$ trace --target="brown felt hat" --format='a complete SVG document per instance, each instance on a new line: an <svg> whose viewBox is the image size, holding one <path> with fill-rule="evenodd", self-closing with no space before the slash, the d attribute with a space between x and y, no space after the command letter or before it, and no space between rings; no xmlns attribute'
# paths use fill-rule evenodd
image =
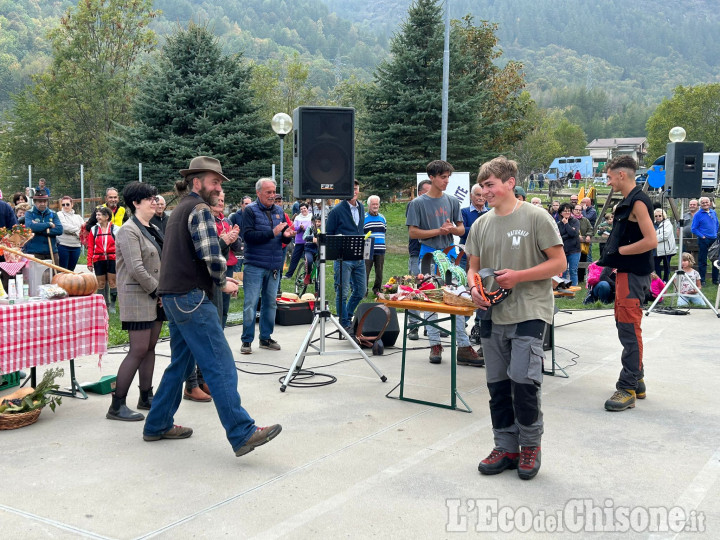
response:
<svg viewBox="0 0 720 540"><path fill-rule="evenodd" d="M180 170L179 173L184 177L192 173L209 172L213 172L221 176L224 181L230 181L223 173L221 164L217 159L205 156L198 156L191 160L188 169Z"/></svg>
<svg viewBox="0 0 720 540"><path fill-rule="evenodd" d="M49 197L46 193L42 192L36 192L36 194L32 197L33 201L38 200L47 200L50 198Z"/></svg>

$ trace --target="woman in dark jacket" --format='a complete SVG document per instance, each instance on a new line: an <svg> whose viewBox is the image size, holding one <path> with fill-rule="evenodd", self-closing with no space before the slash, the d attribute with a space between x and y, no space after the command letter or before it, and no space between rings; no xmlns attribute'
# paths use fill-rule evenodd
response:
<svg viewBox="0 0 720 540"><path fill-rule="evenodd" d="M563 242L564 251L568 262L568 268L562 276L566 279L570 279L573 286L578 286L578 265L581 253L580 230L580 222L572 216L573 204L566 203L560 206L560 219L557 223Z"/></svg>
<svg viewBox="0 0 720 540"><path fill-rule="evenodd" d="M108 419L127 421L137 421L145 419L143 414L133 411L126 406L126 397L136 373L139 373L140 396L137 407L149 411L152 401L152 382L155 359L155 349L165 316L160 299L156 294L160 269L160 259L163 243L163 236L159 229L150 223L157 205L157 188L145 183L132 182L123 189L123 196L132 216L117 232L116 244L117 279L122 329L129 332L129 351L119 368L111 405L106 415Z"/></svg>

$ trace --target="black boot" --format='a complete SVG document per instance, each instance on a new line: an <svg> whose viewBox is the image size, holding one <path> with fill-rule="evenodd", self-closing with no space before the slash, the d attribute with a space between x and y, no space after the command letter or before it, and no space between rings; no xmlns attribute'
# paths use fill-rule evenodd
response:
<svg viewBox="0 0 720 540"><path fill-rule="evenodd" d="M133 411L126 406L126 397L120 398L116 397L114 393L112 395L112 403L106 415L107 419L126 421L140 421L145 419L143 414Z"/></svg>
<svg viewBox="0 0 720 540"><path fill-rule="evenodd" d="M117 289L111 288L110 291L110 297L109 312L113 314L117 313L116 312L117 293Z"/></svg>
<svg viewBox="0 0 720 540"><path fill-rule="evenodd" d="M153 393L153 386L148 390L144 390L140 389L140 395L137 406L137 409L150 410L154 394Z"/></svg>

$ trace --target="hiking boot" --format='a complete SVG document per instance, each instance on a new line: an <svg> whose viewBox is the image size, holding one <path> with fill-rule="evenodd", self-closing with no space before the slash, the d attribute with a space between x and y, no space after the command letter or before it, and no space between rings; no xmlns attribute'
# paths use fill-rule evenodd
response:
<svg viewBox="0 0 720 540"><path fill-rule="evenodd" d="M621 389L615 391L611 398L605 402L605 409L609 411L621 411L635 407L636 395L635 390L629 390Z"/></svg>
<svg viewBox="0 0 720 540"><path fill-rule="evenodd" d="M645 399L646 397L646 386L644 382L644 378L639 380L638 380L636 389L635 394L636 399Z"/></svg>
<svg viewBox="0 0 720 540"><path fill-rule="evenodd" d="M407 339L415 341L419 340L418 328L414 328L407 332Z"/></svg>
<svg viewBox="0 0 720 540"><path fill-rule="evenodd" d="M432 345L429 358L429 362L433 364L440 364L442 360L442 356L443 348L440 344L436 345Z"/></svg>
<svg viewBox="0 0 720 540"><path fill-rule="evenodd" d="M143 439L148 442L153 441L157 441L163 439L183 439L188 438L192 435L193 431L191 428L174 425L171 429L165 432L158 435L151 435L143 434Z"/></svg>
<svg viewBox="0 0 720 540"><path fill-rule="evenodd" d="M480 357L474 349L470 345L465 347L459 347L457 351L457 365L471 366L478 367L484 367L485 365L484 359Z"/></svg>
<svg viewBox="0 0 720 540"><path fill-rule="evenodd" d="M270 338L266 340L260 340L260 344L259 347L263 349L276 350L281 350L281 348L279 344L274 340Z"/></svg>
<svg viewBox="0 0 720 540"><path fill-rule="evenodd" d="M275 425L264 427L258 427L245 444L237 450L235 451L235 455L239 457L252 451L257 447L265 444L275 438L282 430L281 425L275 423Z"/></svg>
<svg viewBox="0 0 720 540"><path fill-rule="evenodd" d="M517 468L520 454L518 453L511 453L501 449L494 448L488 457L484 459L479 463L478 467L479 473L486 475L493 475L501 473L505 470Z"/></svg>
<svg viewBox="0 0 720 540"><path fill-rule="evenodd" d="M541 446L522 446L517 469L519 477L524 480L528 480L534 478L539 471L541 463Z"/></svg>
<svg viewBox="0 0 720 540"><path fill-rule="evenodd" d="M247 342L243 342L240 350L241 354L252 354L252 352L251 343Z"/></svg>

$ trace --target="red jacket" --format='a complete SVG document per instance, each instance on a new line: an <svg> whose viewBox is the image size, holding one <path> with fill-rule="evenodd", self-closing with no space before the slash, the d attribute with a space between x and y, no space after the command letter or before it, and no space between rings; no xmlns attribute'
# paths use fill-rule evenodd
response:
<svg viewBox="0 0 720 540"><path fill-rule="evenodd" d="M216 229L219 238L221 234L230 232L232 228L228 221L227 222L221 212L218 216L215 217ZM233 254L232 246L228 246L228 251L226 257L226 263L228 267L233 266L237 264L238 260L234 253Z"/></svg>
<svg viewBox="0 0 720 540"><path fill-rule="evenodd" d="M101 231L99 224L93 226L87 236L88 252L87 260L89 266L93 263L105 260L116 260L115 249L115 235L119 227L111 223L106 232Z"/></svg>

